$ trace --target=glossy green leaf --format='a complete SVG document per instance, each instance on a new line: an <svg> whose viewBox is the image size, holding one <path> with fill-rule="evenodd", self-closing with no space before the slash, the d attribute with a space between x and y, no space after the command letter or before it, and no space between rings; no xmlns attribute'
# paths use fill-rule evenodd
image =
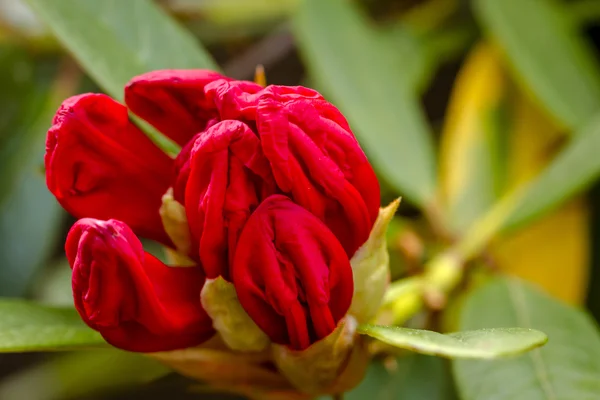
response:
<svg viewBox="0 0 600 400"><path fill-rule="evenodd" d="M600 175L600 158L596 153L600 146L600 114L591 120L565 147L527 188L522 197L517 200L515 208L503 225L503 229L510 230L523 225L535 218L547 212L552 210L563 202L591 185Z"/></svg>
<svg viewBox="0 0 600 400"><path fill-rule="evenodd" d="M459 360L453 361L456 381L462 400L528 400L597 399L600 392L600 337L597 325L587 314L552 298L535 288L516 279L498 279L488 283L471 293L465 302L461 315L461 329L479 329L514 325L542 330L549 335L548 345L514 359L487 361Z"/></svg>
<svg viewBox="0 0 600 400"><path fill-rule="evenodd" d="M375 360L369 365L366 375L358 387L344 394L344 400L361 400L365 399L378 400L420 399L435 400L455 400L456 396L452 382L450 372L447 366L447 361L441 358L412 353L408 353L403 356L388 360L387 367L379 360ZM323 396L318 400L330 400L330 397Z"/></svg>
<svg viewBox="0 0 600 400"><path fill-rule="evenodd" d="M403 75L402 61L410 62L406 59L400 60L395 47L388 38L384 39L381 32L370 26L363 16L350 2L342 0L305 0L301 4L294 20L296 39L316 83L344 113L381 176L410 201L423 207L433 200L435 188L435 162L432 140L414 88Z"/></svg>
<svg viewBox="0 0 600 400"><path fill-rule="evenodd" d="M500 45L520 79L535 96L541 104L565 126L572 129L580 126L600 109L600 73L591 48L584 40L575 23L570 19L566 7L557 0L474 0L474 11L479 21L495 41Z"/></svg>
<svg viewBox="0 0 600 400"><path fill-rule="evenodd" d="M188 32L183 29L151 0L51 0L27 0L36 13L99 85L115 98L122 99L124 86L133 76L153 70L169 68L201 68L214 69L218 68L210 57Z"/></svg>
<svg viewBox="0 0 600 400"><path fill-rule="evenodd" d="M1 299L0 304L0 352L50 351L102 346L106 343L99 334L86 326L74 309L70 308L47 307L22 300L14 299Z"/></svg>
<svg viewBox="0 0 600 400"><path fill-rule="evenodd" d="M518 328L501 328L472 330L446 334L431 331L392 326L383 326L364 324L358 327L358 332L375 338L390 345L424 354L455 358L489 359L514 355L531 350L544 344L547 340L547 336L543 333L534 329Z"/></svg>

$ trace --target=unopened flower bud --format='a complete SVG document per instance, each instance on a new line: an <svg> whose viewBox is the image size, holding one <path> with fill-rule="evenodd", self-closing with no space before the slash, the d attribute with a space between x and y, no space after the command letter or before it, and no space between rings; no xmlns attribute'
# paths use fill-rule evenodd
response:
<svg viewBox="0 0 600 400"><path fill-rule="evenodd" d="M352 273L349 261L342 246L327 226L316 217L284 196L274 194L261 203L248 220L238 242L233 265L233 283L242 306L259 327L276 343L286 345L292 349L299 350L305 349L315 342L329 335L348 311L353 292Z"/></svg>
<svg viewBox="0 0 600 400"><path fill-rule="evenodd" d="M202 308L198 296L204 282L204 276L200 268L170 268L148 253L144 252L141 243L127 225L117 220L102 221L86 218L78 221L69 232L66 244L66 255L73 271L72 284L75 305L83 320L93 329L99 331L107 342L121 349L139 352L150 352L184 348L199 345L214 335L211 320Z"/></svg>
<svg viewBox="0 0 600 400"><path fill-rule="evenodd" d="M164 230L157 212L161 202L161 197L168 188L173 161L148 139L141 130L130 121L127 108L104 94L82 94L65 100L56 114L47 136L45 160L46 180L49 189L65 209L77 218L89 217L103 220L114 219L124 222L140 235L170 246L170 241Z"/></svg>

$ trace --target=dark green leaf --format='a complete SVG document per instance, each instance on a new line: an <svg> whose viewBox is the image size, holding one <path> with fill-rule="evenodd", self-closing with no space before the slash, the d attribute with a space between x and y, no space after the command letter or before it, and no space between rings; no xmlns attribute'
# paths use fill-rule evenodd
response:
<svg viewBox="0 0 600 400"><path fill-rule="evenodd" d="M1 299L0 304L0 352L50 351L61 350L67 350L77 348L102 346L106 344L100 334L92 330L84 324L77 312L71 308L65 308L47 307L22 300L14 299Z"/></svg>
<svg viewBox="0 0 600 400"><path fill-rule="evenodd" d="M433 200L435 189L435 160L431 137L414 88L403 75L402 62L398 59L397 50L389 38L384 39L381 32L374 30L359 12L349 2L341 0L308 0L301 3L295 19L295 30L298 43L304 55L315 82L345 114L380 174L409 200L423 207Z"/></svg>
<svg viewBox="0 0 600 400"><path fill-rule="evenodd" d="M486 284L469 295L461 314L461 329L476 329L511 326L540 329L548 334L549 342L542 348L512 359L488 361L458 360L453 361L455 375L461 398L465 400L482 400L595 399L600 392L600 339L598 327L585 313L559 302L529 285L515 279L497 279Z"/></svg>
<svg viewBox="0 0 600 400"><path fill-rule="evenodd" d="M582 38L574 21L570 19L567 10L564 5L555 0L474 0L474 8L476 16L495 42L499 44L522 81L544 106L563 124L571 129L579 127L600 109L600 73L591 48Z"/></svg>
<svg viewBox="0 0 600 400"><path fill-rule="evenodd" d="M386 368L380 361L373 361L369 367L366 376L359 386L344 395L344 400L361 400L365 399L380 400L418 399L437 400L452 400L456 398L445 360L440 358L411 353L395 358L391 363L390 368Z"/></svg>

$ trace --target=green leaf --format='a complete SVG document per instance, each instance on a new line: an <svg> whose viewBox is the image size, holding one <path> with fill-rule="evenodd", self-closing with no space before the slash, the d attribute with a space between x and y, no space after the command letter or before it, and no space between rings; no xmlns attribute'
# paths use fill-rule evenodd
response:
<svg viewBox="0 0 600 400"><path fill-rule="evenodd" d="M564 125L572 129L580 126L600 109L600 73L591 48L582 38L574 21L570 19L566 7L556 0L474 0L474 12L479 21L492 37L501 47L520 79L543 105L553 115Z"/></svg>
<svg viewBox="0 0 600 400"><path fill-rule="evenodd" d="M414 88L403 75L402 60L398 59L397 51L389 38L384 39L382 33L372 28L358 10L345 0L307 0L302 2L295 17L295 31L297 41L317 86L323 89L346 116L381 176L391 184L409 200L423 207L433 200L435 191L435 163L432 139Z"/></svg>
<svg viewBox="0 0 600 400"><path fill-rule="evenodd" d="M46 307L22 300L16 299L1 299L0 304L0 352L52 351L106 345L100 334L85 325L75 310L71 308Z"/></svg>
<svg viewBox="0 0 600 400"><path fill-rule="evenodd" d="M21 78L28 83L14 88L15 92L7 92L7 96L11 96L19 108L3 107L1 114L10 113L10 122L0 128L0 188L0 235L3 239L0 243L0 296L22 296L30 285L32 277L46 262L51 253L55 251L64 219L66 215L47 188L41 170L45 148L45 137L50 121L63 97L70 94L71 83L65 84L64 79L56 78L54 66L31 59L6 60L13 69L9 75L0 75L0 85L10 90L12 85L4 85L5 80L12 80L17 70L21 71ZM53 79L62 83L51 85Z"/></svg>
<svg viewBox="0 0 600 400"><path fill-rule="evenodd" d="M142 385L169 373L170 369L144 354L127 352L111 348L65 353L14 373L0 382L0 399L28 399L45 400L93 398L98 392L136 385Z"/></svg>
<svg viewBox="0 0 600 400"><path fill-rule="evenodd" d="M535 218L554 209L564 201L585 189L595 181L600 174L600 158L597 154L597 150L600 146L600 114L591 120L566 146L546 168L527 188L523 195L515 204L515 208L503 225L503 230L511 230L523 225Z"/></svg>
<svg viewBox="0 0 600 400"><path fill-rule="evenodd" d="M451 229L456 233L464 232L475 220L489 209L497 199L505 181L507 137L508 130L507 105L508 80L495 48L485 43L480 43L471 50L458 75L450 99L440 140L440 197L445 207L445 216Z"/></svg>
<svg viewBox="0 0 600 400"><path fill-rule="evenodd" d="M396 358L390 368L386 368L380 361L373 361L368 369L365 377L358 387L344 395L345 400L361 400L365 399L380 400L415 399L440 400L451 400L456 398L445 359L412 353L407 354Z"/></svg>
<svg viewBox="0 0 600 400"><path fill-rule="evenodd" d="M600 114L592 119L566 146L534 180L503 198L483 216L476 221L467 231L461 240L456 243L451 252L465 259L473 258L488 244L491 239L499 233L503 233L514 230L554 209L572 196L582 191L594 182L600 174L600 159L596 154L600 144Z"/></svg>
<svg viewBox="0 0 600 400"><path fill-rule="evenodd" d="M440 400L455 400L456 396L446 360L439 358L413 353L407 353L399 357L387 359L386 365L380 360L373 360L367 370L366 375L359 385L351 391L344 393L344 400L361 400L365 399L380 400L415 399ZM330 400L330 397L322 396L318 400Z"/></svg>
<svg viewBox="0 0 600 400"><path fill-rule="evenodd" d="M487 359L515 355L543 345L547 340L547 336L543 333L534 329L516 328L501 328L472 330L447 334L443 334L432 331L392 326L383 326L363 324L358 327L357 332L370 336L390 345L424 354L455 358L464 358Z"/></svg>
<svg viewBox="0 0 600 400"><path fill-rule="evenodd" d="M150 0L51 0L27 0L36 13L99 85L115 98L122 100L124 86L134 76L153 70L170 68L174 69L197 68L218 69L210 57L188 32L183 29Z"/></svg>
<svg viewBox="0 0 600 400"><path fill-rule="evenodd" d="M153 380L169 373L169 369L153 359L142 354L122 351L112 348L64 353L11 374L8 378L4 378L0 384L0 399L27 399L46 400L95 398L94 395L101 391L113 391L118 388L147 384Z"/></svg>
<svg viewBox="0 0 600 400"><path fill-rule="evenodd" d="M597 325L587 314L558 301L517 279L496 279L473 291L466 300L461 315L461 329L477 329L514 325L544 330L548 335L549 341L546 346L514 359L487 362L460 360L453 361L455 379L463 400L512 400L553 399L597 399L600 392L600 337Z"/></svg>

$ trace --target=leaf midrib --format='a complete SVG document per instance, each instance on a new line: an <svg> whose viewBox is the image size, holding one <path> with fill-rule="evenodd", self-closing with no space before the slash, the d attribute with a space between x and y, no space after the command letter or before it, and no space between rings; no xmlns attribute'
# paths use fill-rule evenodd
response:
<svg viewBox="0 0 600 400"><path fill-rule="evenodd" d="M516 320L519 326L534 329L530 315L522 286L516 279L508 279L507 284L508 294L514 308ZM536 379L538 380L541 389L548 400L557 400L557 395L549 379L548 368L540 349L534 349L526 355L531 361Z"/></svg>

